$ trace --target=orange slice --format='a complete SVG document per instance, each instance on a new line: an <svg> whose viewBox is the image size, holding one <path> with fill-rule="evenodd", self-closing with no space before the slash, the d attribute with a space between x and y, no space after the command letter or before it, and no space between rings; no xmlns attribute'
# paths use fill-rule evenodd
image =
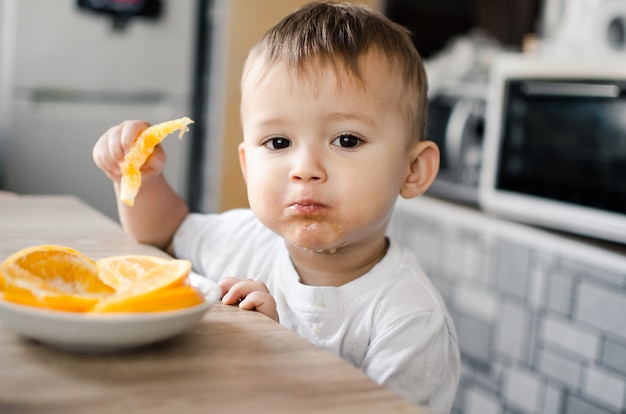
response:
<svg viewBox="0 0 626 414"><path fill-rule="evenodd" d="M174 310L196 305L204 302L205 296L189 284L189 273L192 265L189 261L142 255L112 256L96 261L69 247L50 245L28 247L15 253L0 264L0 295L4 300L25 305L72 312L150 312Z"/></svg>
<svg viewBox="0 0 626 414"><path fill-rule="evenodd" d="M94 307L101 300L96 297L79 296L62 293L55 289L51 289L47 286L43 286L38 283L34 284L28 283L15 284L8 286L3 295L4 300L19 304L37 307L72 312L85 312Z"/></svg>
<svg viewBox="0 0 626 414"><path fill-rule="evenodd" d="M116 292L113 288L101 281L97 275L97 269L95 261L75 250L68 247L51 245L42 245L29 247L16 252L4 261L0 267L5 300L29 305L76 312L85 311L90 308L102 298Z"/></svg>
<svg viewBox="0 0 626 414"><path fill-rule="evenodd" d="M123 299L113 297L108 300L101 302L93 308L92 312L106 313L117 312L157 312L175 310L198 305L205 301L205 297L198 290L191 286L182 286L158 290L149 294L128 297Z"/></svg>
<svg viewBox="0 0 626 414"><path fill-rule="evenodd" d="M133 310L141 307L146 308L150 307L156 310L163 310L168 307L172 310L176 304L172 303L165 306L163 303L163 298L168 296L162 291L167 290L175 290L187 286L188 276L191 269L191 262L184 260L171 260L164 264L155 266L147 271L142 277L125 289L119 291L115 294L103 299L96 304L92 310L94 312L132 312ZM172 301L175 302L176 295L171 295ZM153 305L148 305L151 301Z"/></svg>
<svg viewBox="0 0 626 414"><path fill-rule="evenodd" d="M157 266L165 264L171 260L159 257L142 255L125 255L123 256L114 256L101 259L96 262L98 277L105 283L110 286L114 287L116 291L124 290L128 288L139 280L142 279L149 270Z"/></svg>
<svg viewBox="0 0 626 414"><path fill-rule="evenodd" d="M177 119L163 122L149 127L141 133L133 145L129 153L127 153L121 167L122 172L120 197L121 201L128 205L132 206L137 193L141 185L141 168L158 144L170 134L178 130L180 131L179 136L180 140L188 129L187 125L194 122L190 118L184 117Z"/></svg>

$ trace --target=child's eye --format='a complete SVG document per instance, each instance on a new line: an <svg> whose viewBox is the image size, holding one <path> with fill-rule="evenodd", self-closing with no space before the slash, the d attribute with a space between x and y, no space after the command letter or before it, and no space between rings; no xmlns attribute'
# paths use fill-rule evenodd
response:
<svg viewBox="0 0 626 414"><path fill-rule="evenodd" d="M361 145L363 141L359 138L351 134L343 134L333 140L332 144L339 146L343 148L352 148Z"/></svg>
<svg viewBox="0 0 626 414"><path fill-rule="evenodd" d="M264 146L270 149L275 149L275 150L287 148L291 146L291 142L286 138L282 137L274 137L264 142Z"/></svg>

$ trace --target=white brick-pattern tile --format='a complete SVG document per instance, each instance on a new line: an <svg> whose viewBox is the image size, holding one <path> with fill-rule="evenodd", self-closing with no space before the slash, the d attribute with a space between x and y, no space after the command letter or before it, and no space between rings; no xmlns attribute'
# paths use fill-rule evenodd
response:
<svg viewBox="0 0 626 414"><path fill-rule="evenodd" d="M521 298L525 298L527 293L528 278L527 276L530 263L531 252L529 247L508 241L502 241L499 251L497 254L499 264L498 268L497 283L499 288L504 292Z"/></svg>
<svg viewBox="0 0 626 414"><path fill-rule="evenodd" d="M484 288L460 282L453 288L452 300L459 311L477 318L487 323L493 323L496 319L500 317L500 302L498 297L492 292L485 290Z"/></svg>
<svg viewBox="0 0 626 414"><path fill-rule="evenodd" d="M581 372L582 370L580 362L572 360L561 354L553 352L544 348L538 353L539 361L538 366L541 372L545 374L548 378L559 382L572 389L578 389L581 382Z"/></svg>
<svg viewBox="0 0 626 414"><path fill-rule="evenodd" d="M572 275L568 273L565 273L557 269L550 276L546 306L551 310L559 313L565 316L569 316L572 310L572 306L574 287L574 279Z"/></svg>
<svg viewBox="0 0 626 414"><path fill-rule="evenodd" d="M528 304L536 311L544 308L546 303L546 297L550 270L555 266L554 261L555 260L552 256L546 255L548 257L540 257L530 266L528 277Z"/></svg>
<svg viewBox="0 0 626 414"><path fill-rule="evenodd" d="M445 276L458 279L463 279L463 275L466 274L465 245L464 241L458 237L458 232L453 232L446 240L446 244L443 256L442 267L442 271Z"/></svg>
<svg viewBox="0 0 626 414"><path fill-rule="evenodd" d="M583 385L583 392L588 396L616 410L620 410L624 408L624 401L626 397L626 379L606 370L595 366L588 368L584 376Z"/></svg>
<svg viewBox="0 0 626 414"><path fill-rule="evenodd" d="M544 321L542 332L544 343L553 347L561 348L566 351L590 360L594 360L598 357L600 346L600 341L597 330L580 328L573 323L572 321L558 317L548 316Z"/></svg>
<svg viewBox="0 0 626 414"><path fill-rule="evenodd" d="M626 342L618 342L618 340L606 339L603 344L601 362L606 366L616 371L626 378Z"/></svg>
<svg viewBox="0 0 626 414"><path fill-rule="evenodd" d="M487 216L482 212L427 198L400 201L389 233L413 250L433 282L442 292L457 326L462 356L462 378L452 414L626 414L626 245L621 253L545 231Z"/></svg>
<svg viewBox="0 0 626 414"><path fill-rule="evenodd" d="M532 414L540 412L540 405L543 400L544 387L539 375L519 366L513 366L510 370L506 381L505 382L503 394L506 403L525 413Z"/></svg>
<svg viewBox="0 0 626 414"><path fill-rule="evenodd" d="M560 389L553 386L547 383L544 394L544 399L541 411L539 411L543 414L560 414L563 406L563 393Z"/></svg>
<svg viewBox="0 0 626 414"><path fill-rule="evenodd" d="M464 392L463 414L503 414L500 404L497 397L477 387L471 387Z"/></svg>
<svg viewBox="0 0 626 414"><path fill-rule="evenodd" d="M617 290L609 285L603 285L586 282L582 282L579 287L577 295L578 299L575 314L576 319L590 324L602 330L609 331L626 339L626 293L622 290Z"/></svg>
<svg viewBox="0 0 626 414"><path fill-rule="evenodd" d="M496 348L500 353L505 355L515 361L525 362L528 346L529 332L528 334L530 320L528 314L525 310L519 303L510 302L506 302L502 305L502 309L496 331Z"/></svg>

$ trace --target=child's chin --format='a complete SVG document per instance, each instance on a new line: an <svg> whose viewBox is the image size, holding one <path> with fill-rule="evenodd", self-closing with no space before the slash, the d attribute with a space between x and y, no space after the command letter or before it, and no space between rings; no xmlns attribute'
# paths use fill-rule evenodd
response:
<svg viewBox="0 0 626 414"><path fill-rule="evenodd" d="M298 249L306 252L312 254L316 253L319 254L333 254L337 252L337 248L333 247L329 247L328 245L319 243L309 243L305 244L297 243L291 243L294 247Z"/></svg>

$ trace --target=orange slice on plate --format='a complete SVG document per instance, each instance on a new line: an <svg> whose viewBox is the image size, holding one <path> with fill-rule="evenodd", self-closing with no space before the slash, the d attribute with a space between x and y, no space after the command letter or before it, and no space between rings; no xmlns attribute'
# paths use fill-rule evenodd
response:
<svg viewBox="0 0 626 414"><path fill-rule="evenodd" d="M177 119L163 122L149 127L141 133L133 145L130 151L126 155L121 167L122 172L120 196L121 201L128 205L132 206L141 185L141 168L154 150L155 146L161 142L170 134L178 130L180 140L188 129L187 125L194 121L187 117Z"/></svg>
<svg viewBox="0 0 626 414"><path fill-rule="evenodd" d="M126 288L119 291L115 294L101 300L93 307L92 312L127 312L172 310L195 305L204 302L204 296L194 288L188 285L188 278L191 267L191 261L172 259L163 264L152 267L140 278Z"/></svg>
<svg viewBox="0 0 626 414"><path fill-rule="evenodd" d="M101 259L96 262L98 276L103 282L119 291L126 289L144 277L148 271L157 266L165 264L172 260L160 257L141 255L124 255L122 256L114 256Z"/></svg>
<svg viewBox="0 0 626 414"><path fill-rule="evenodd" d="M9 285L3 293L3 297L5 301L31 306L70 312L85 312L93 308L100 300L97 296L83 296L67 294L36 281L30 280L26 280L22 278L18 283Z"/></svg>
<svg viewBox="0 0 626 414"><path fill-rule="evenodd" d="M174 310L194 306L205 302L206 298L201 291L190 285L189 275L191 268L191 261L139 255L114 256L101 259L96 262L87 256L69 247L50 245L28 247L15 253L0 264L0 297L9 302L49 309L73 312L153 312Z"/></svg>
<svg viewBox="0 0 626 414"><path fill-rule="evenodd" d="M180 286L155 291L148 294L124 296L124 295L115 296L100 302L91 311L95 313L130 312L161 312L181 309L198 305L203 303L205 299L204 295L194 287L190 286Z"/></svg>
<svg viewBox="0 0 626 414"><path fill-rule="evenodd" d="M42 245L25 248L15 253L6 259L0 266L0 277L4 292L3 296L5 300L28 305L75 312L83 312L91 308L102 298L114 293L115 289L101 281L98 277L96 264L94 260L71 248L62 246L50 245Z"/></svg>

